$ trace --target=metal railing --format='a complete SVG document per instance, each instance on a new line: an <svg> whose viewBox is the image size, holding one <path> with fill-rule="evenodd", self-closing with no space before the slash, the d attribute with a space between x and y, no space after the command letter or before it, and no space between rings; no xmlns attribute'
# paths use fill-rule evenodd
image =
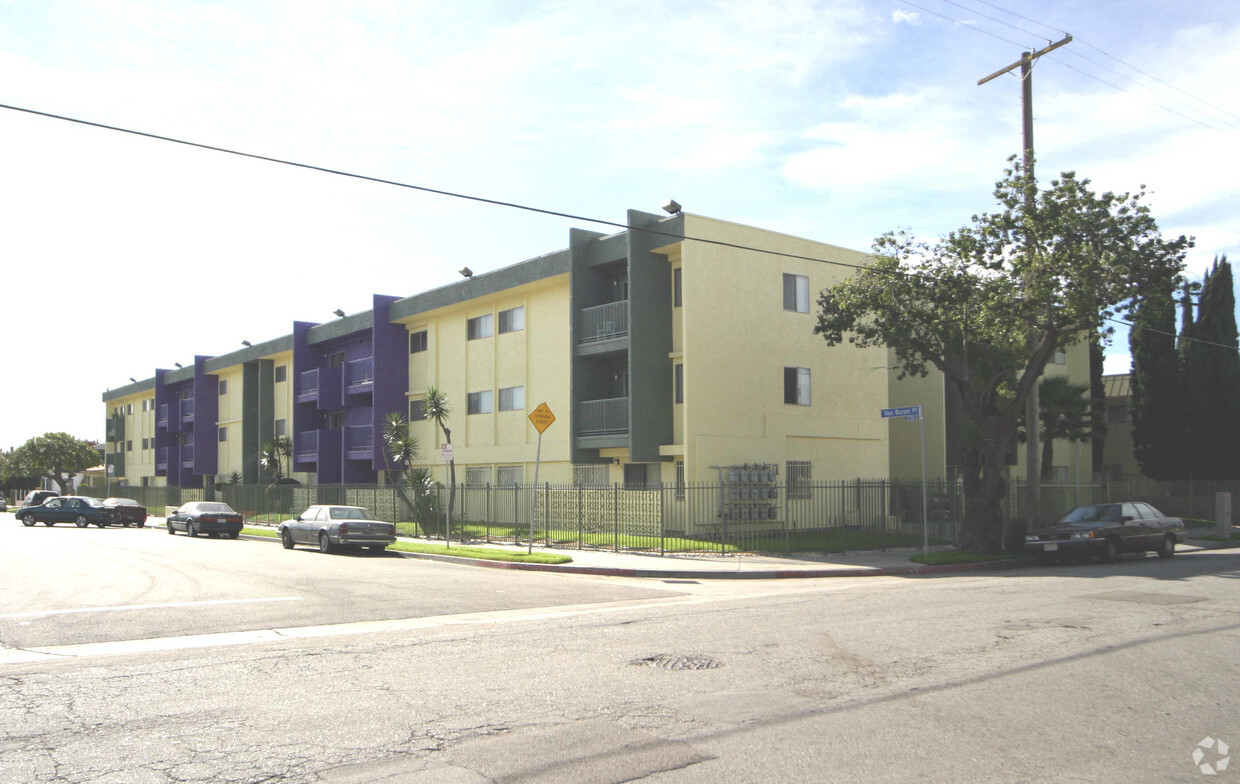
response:
<svg viewBox="0 0 1240 784"><path fill-rule="evenodd" d="M373 427L366 425L360 426L348 426L344 433L344 444L347 456L352 459L363 458L369 458L373 453Z"/></svg>
<svg viewBox="0 0 1240 784"><path fill-rule="evenodd" d="M602 305L582 309L579 313L578 328L578 343L587 343L627 336L629 332L629 312L627 299Z"/></svg>
<svg viewBox="0 0 1240 784"><path fill-rule="evenodd" d="M300 402L306 402L307 399L312 400L317 397L319 388L319 369L314 369L299 373L297 382L296 399Z"/></svg>
<svg viewBox="0 0 1240 784"><path fill-rule="evenodd" d="M629 397L578 402L578 435L600 435L621 434L629 432Z"/></svg>
<svg viewBox="0 0 1240 784"><path fill-rule="evenodd" d="M346 385L352 390L373 384L374 377L373 368L373 357L366 358L349 361L345 367L345 373Z"/></svg>

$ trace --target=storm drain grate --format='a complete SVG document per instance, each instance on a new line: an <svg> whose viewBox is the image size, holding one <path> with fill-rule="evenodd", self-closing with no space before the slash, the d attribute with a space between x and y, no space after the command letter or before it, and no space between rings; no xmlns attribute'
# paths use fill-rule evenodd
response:
<svg viewBox="0 0 1240 784"><path fill-rule="evenodd" d="M708 657L692 656L684 656L669 654L658 654L653 656L636 659L630 663L639 666L654 667L672 670L701 670L718 668L723 666L723 662Z"/></svg>

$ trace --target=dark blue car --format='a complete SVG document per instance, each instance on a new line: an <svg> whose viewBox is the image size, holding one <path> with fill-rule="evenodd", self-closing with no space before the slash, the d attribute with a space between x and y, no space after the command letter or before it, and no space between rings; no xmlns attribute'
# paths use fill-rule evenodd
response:
<svg viewBox="0 0 1240 784"><path fill-rule="evenodd" d="M193 538L204 532L214 539L221 535L227 538L237 539L243 527L243 517L225 503L200 501L185 503L166 519L167 531L170 535L181 529Z"/></svg>
<svg viewBox="0 0 1240 784"><path fill-rule="evenodd" d="M58 523L73 523L82 528L92 524L100 527L121 522L119 514L115 509L105 506L102 500L96 498L73 496L58 496L48 499L42 504L25 507L19 510L16 515L25 527L33 526L39 521L50 527Z"/></svg>

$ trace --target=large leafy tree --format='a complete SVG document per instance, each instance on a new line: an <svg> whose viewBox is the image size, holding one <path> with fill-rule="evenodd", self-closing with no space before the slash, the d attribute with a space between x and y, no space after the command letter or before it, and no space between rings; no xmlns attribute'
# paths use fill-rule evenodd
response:
<svg viewBox="0 0 1240 784"><path fill-rule="evenodd" d="M1225 257L1216 260L1202 281L1196 316L1186 328L1181 352L1184 383L1184 397L1187 402L1187 428L1192 444L1186 444L1183 454L1188 478L1209 479L1234 479L1240 477L1240 375L1240 355L1236 350L1237 334L1233 277L1230 265Z"/></svg>
<svg viewBox="0 0 1240 784"><path fill-rule="evenodd" d="M1172 282L1166 281L1143 292L1135 310L1129 341L1132 363L1129 391L1134 454L1143 474L1153 479L1166 480L1181 478L1184 472L1183 457L1187 437L1186 430L1183 382L1176 346L1176 306Z"/></svg>
<svg viewBox="0 0 1240 784"><path fill-rule="evenodd" d="M32 438L9 454L7 470L14 475L47 478L55 482L63 493L71 490L73 477L101 463L102 459L97 447L63 432L53 432Z"/></svg>
<svg viewBox="0 0 1240 784"><path fill-rule="evenodd" d="M1094 334L1111 335L1111 319L1127 311L1132 299L1148 287L1178 280L1190 239L1163 240L1141 193L1094 193L1089 182L1068 171L1041 190L1015 159L995 189L999 211L974 217L970 224L929 245L904 232L890 232L876 240L873 264L820 293L817 331L830 345L887 346L894 352L902 376L941 372L960 403L965 422L960 460L966 509L958 544L967 549L994 553L1002 548L1003 518L1001 504L1007 493L1006 455L1014 441L1025 400L1055 352Z"/></svg>

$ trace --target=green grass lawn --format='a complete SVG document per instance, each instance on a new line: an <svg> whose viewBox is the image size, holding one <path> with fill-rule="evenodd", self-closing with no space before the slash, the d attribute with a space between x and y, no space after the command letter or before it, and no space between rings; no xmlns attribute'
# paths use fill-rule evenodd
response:
<svg viewBox="0 0 1240 784"><path fill-rule="evenodd" d="M502 550L455 545L450 547L440 544L402 541L398 540L395 544L389 545L388 549L407 552L430 554L449 555L458 557L509 562L522 562L548 564L563 564L572 562L571 556L559 554L536 553L532 554L508 550ZM272 538L278 537L276 529L270 528L245 526L242 530L242 534Z"/></svg>

